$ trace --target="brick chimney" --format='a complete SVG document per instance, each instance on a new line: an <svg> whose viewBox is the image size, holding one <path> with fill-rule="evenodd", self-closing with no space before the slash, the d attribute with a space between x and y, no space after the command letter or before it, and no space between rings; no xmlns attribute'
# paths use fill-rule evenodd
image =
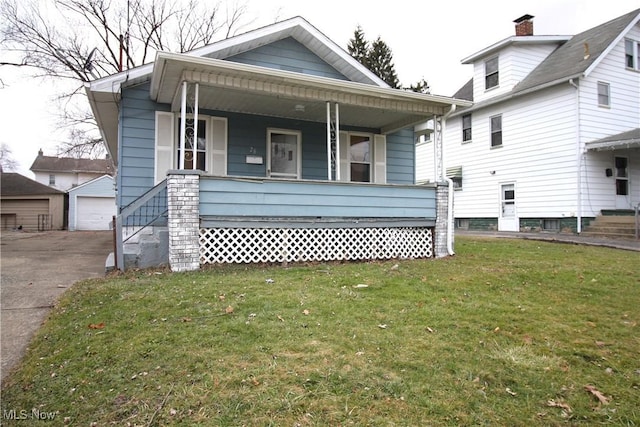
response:
<svg viewBox="0 0 640 427"><path fill-rule="evenodd" d="M534 16L526 14L513 21L516 24L515 27L516 36L533 36L533 21Z"/></svg>

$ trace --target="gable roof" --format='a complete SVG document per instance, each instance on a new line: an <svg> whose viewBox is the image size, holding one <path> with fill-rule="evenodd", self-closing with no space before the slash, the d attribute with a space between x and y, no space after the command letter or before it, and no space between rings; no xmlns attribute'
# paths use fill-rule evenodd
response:
<svg viewBox="0 0 640 427"><path fill-rule="evenodd" d="M118 139L118 107L121 88L150 81L150 98L155 102L172 105L172 111L180 111L181 86L186 82L199 84L199 108L250 114L260 114L309 121L326 122L326 106L328 102L340 103L340 121L346 125L379 128L383 134L412 125L449 110L452 105L469 106L470 102L437 95L423 94L393 89L302 18L296 17L185 53L157 52L154 63L92 82L85 85L91 107L112 158L117 159ZM293 38L351 80L338 79L229 61L224 59L288 37ZM361 112L367 108L367 115Z"/></svg>
<svg viewBox="0 0 640 427"><path fill-rule="evenodd" d="M387 88L387 84L300 16L289 19L266 26L186 52L182 56L210 58L221 60L286 38L292 37L313 52L343 75L352 81ZM85 87L91 107L107 149L117 164L117 127L107 125L117 121L121 87L134 85L149 81L156 66L155 62L86 83Z"/></svg>
<svg viewBox="0 0 640 427"><path fill-rule="evenodd" d="M113 168L111 159L92 159L57 157L38 155L31 166L30 170L34 172L83 173L90 173L113 174Z"/></svg>
<svg viewBox="0 0 640 427"><path fill-rule="evenodd" d="M477 103L464 111L473 111L521 95L566 82L570 79L585 76L602 60L628 31L640 21L640 8L574 36L555 50L546 58L530 73L508 93ZM485 52L484 56L489 55L485 51L489 51L493 46L505 46L505 40L494 45L462 61L467 61L471 58L480 59L480 53ZM471 85L472 91L473 78L454 95L464 95ZM454 117L460 115L463 111L458 111L451 116ZM588 48L588 55L584 54Z"/></svg>
<svg viewBox="0 0 640 427"><path fill-rule="evenodd" d="M541 87L585 75L599 63L626 32L629 28L637 23L640 18L640 8L610 21L583 32L574 36L567 42L553 52L521 82L513 89L514 93L523 92L537 87Z"/></svg>
<svg viewBox="0 0 640 427"><path fill-rule="evenodd" d="M0 194L2 197L9 196L32 196L64 194L64 192L37 182L22 175L17 173L0 173Z"/></svg>
<svg viewBox="0 0 640 427"><path fill-rule="evenodd" d="M207 57L215 59L225 59L290 37L296 40L343 75L353 82L377 85L381 87L390 87L385 82L355 59L344 50L302 17L298 16L282 21L196 49L185 54L194 56Z"/></svg>
<svg viewBox="0 0 640 427"><path fill-rule="evenodd" d="M112 183L114 182L114 178L112 176L108 175L102 175L91 180L83 183L72 188L68 190L68 193L71 194L80 190L87 189L85 188L90 187L94 186L104 180L108 180ZM114 195L115 193L115 187L114 189Z"/></svg>

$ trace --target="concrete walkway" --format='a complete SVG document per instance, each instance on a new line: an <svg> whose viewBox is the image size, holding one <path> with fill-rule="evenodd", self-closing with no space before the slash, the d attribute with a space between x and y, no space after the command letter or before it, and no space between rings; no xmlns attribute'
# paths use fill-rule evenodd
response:
<svg viewBox="0 0 640 427"><path fill-rule="evenodd" d="M552 242L583 245L598 246L640 252L640 240L634 239L614 239L598 237L590 237L566 233L532 232L509 232L487 231L477 231L461 230L457 229L454 233L458 236L474 236L500 238L514 238Z"/></svg>

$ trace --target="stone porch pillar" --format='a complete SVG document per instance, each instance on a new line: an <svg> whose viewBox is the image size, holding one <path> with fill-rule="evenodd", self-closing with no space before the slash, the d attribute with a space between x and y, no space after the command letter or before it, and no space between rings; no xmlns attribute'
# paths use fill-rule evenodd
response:
<svg viewBox="0 0 640 427"><path fill-rule="evenodd" d="M168 172L167 177L169 249L169 263L172 271L179 272L198 270L200 266L199 243L199 186L200 170L173 170Z"/></svg>
<svg viewBox="0 0 640 427"><path fill-rule="evenodd" d="M438 182L436 190L436 221L434 241L434 247L435 257L438 258L448 256L447 241L448 209L449 189L447 181L443 182ZM455 220L452 216L452 222Z"/></svg>

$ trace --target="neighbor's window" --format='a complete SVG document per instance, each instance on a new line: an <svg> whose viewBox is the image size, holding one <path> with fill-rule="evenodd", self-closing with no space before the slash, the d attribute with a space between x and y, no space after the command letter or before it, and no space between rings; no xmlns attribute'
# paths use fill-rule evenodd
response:
<svg viewBox="0 0 640 427"><path fill-rule="evenodd" d="M631 69L640 70L640 42L628 39L625 39L625 66Z"/></svg>
<svg viewBox="0 0 640 427"><path fill-rule="evenodd" d="M502 146L502 115L491 117L490 121L491 131L491 147L497 147Z"/></svg>
<svg viewBox="0 0 640 427"><path fill-rule="evenodd" d="M485 89L488 89L499 86L499 62L498 57L485 61Z"/></svg>
<svg viewBox="0 0 640 427"><path fill-rule="evenodd" d="M54 174L50 174L49 177L49 185L55 185L56 181L55 176Z"/></svg>
<svg viewBox="0 0 640 427"><path fill-rule="evenodd" d="M462 116L462 135L463 133L462 140L464 142L468 142L472 140L472 118L471 114L467 114Z"/></svg>
<svg viewBox="0 0 640 427"><path fill-rule="evenodd" d="M358 182L371 182L371 162L372 138L367 135L350 135L349 146L349 157L351 181Z"/></svg>
<svg viewBox="0 0 640 427"><path fill-rule="evenodd" d="M599 82L597 83L598 101L598 105L605 107L610 107L610 87L609 83Z"/></svg>
<svg viewBox="0 0 640 427"><path fill-rule="evenodd" d="M206 120L198 120L197 138L198 140L194 150L194 138L195 134L194 119L186 119L186 125L184 169L188 170L195 169L206 171ZM180 139L179 135L181 127L181 119L178 120L177 157L177 166L179 169L182 155L180 144Z"/></svg>

